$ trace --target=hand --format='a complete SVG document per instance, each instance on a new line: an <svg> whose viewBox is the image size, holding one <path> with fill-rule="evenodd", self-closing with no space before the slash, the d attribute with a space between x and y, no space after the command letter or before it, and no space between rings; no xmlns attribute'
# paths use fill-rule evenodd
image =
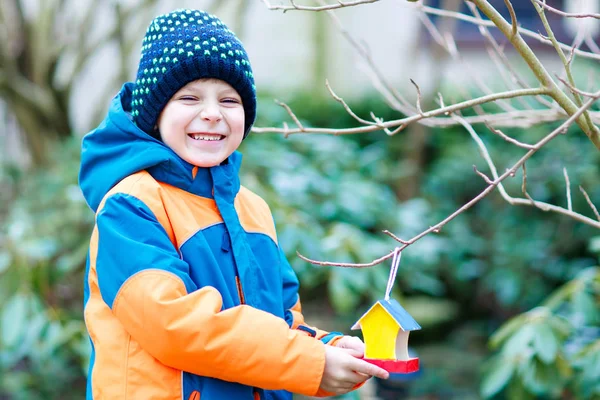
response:
<svg viewBox="0 0 600 400"><path fill-rule="evenodd" d="M357 358L361 358L364 357L365 345L360 338L353 336L344 336L338 340L335 344L336 347L347 349L350 354Z"/></svg>
<svg viewBox="0 0 600 400"><path fill-rule="evenodd" d="M371 377L376 376L382 379L387 379L389 376L388 372L374 365L355 357L356 350L352 349L348 349L332 346L325 346L325 367L320 386L320 388L326 391L337 395L346 393L354 389L355 386L365 381Z"/></svg>

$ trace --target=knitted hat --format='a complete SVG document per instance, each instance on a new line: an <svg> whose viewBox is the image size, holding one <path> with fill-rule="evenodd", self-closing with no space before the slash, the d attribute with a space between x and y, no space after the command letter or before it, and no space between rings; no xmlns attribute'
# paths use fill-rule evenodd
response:
<svg viewBox="0 0 600 400"><path fill-rule="evenodd" d="M217 78L230 84L240 95L245 113L245 137L249 132L256 116L256 95L253 75L247 54L242 44L232 31L228 29L224 23L214 16L199 10L179 9L170 13L158 16L151 22L144 36L140 62L131 103L133 121L142 130L152 135L160 113L174 94L188 83L201 78Z"/></svg>

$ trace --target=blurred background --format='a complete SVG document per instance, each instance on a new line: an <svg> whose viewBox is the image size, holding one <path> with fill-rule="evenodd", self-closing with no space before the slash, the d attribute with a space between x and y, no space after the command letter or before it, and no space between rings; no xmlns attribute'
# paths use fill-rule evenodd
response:
<svg viewBox="0 0 600 400"><path fill-rule="evenodd" d="M181 7L201 8L219 16L244 42L253 66L259 97L257 127L278 127L294 121L273 99L287 103L306 127L347 128L359 125L325 89L326 79L358 116L369 119L370 113L385 120L403 118L376 89L382 81L415 102L416 94L411 78L421 86L423 109L434 109L438 91L448 104L481 95L481 80L492 90L506 90L475 24L432 16L431 21L442 31L454 35L461 62L442 49L423 26L419 9L404 0L388 0L335 11L341 25L325 13L271 10L259 0L176 1L160 0L2 0L0 7L0 399L83 399L90 347L82 318L83 272L94 216L84 201L77 184L81 137L103 119L110 101L125 81L134 80L142 38L149 21L157 14ZM600 232L591 226L532 207L510 206L495 192L436 233L425 237L404 251L393 295L424 328L410 336L410 350L422 360L420 372L370 384L343 399L600 399L600 273L597 267L600 250ZM382 131L359 135L284 135L254 132L243 144L242 182L269 202L277 224L279 239L301 281L301 295L309 324L350 334L350 327L385 291L390 263L359 270L311 265L301 260L295 252L322 261L365 263L389 253L398 243L381 232L387 229L405 240L434 225L481 192L486 185L472 170L488 170L468 132L463 127L431 128L414 124L391 138ZM575 126L539 151L528 163L528 189L533 199L566 206L564 168L568 169L572 188L582 187L600 205L600 153L579 129ZM600 35L599 19L569 19L547 15L558 39L570 44L584 25L591 39L582 49L595 53ZM513 165L525 152L482 129L482 136L501 171ZM597 90L598 60L578 59L573 65L575 78L583 90ZM531 2L512 0L521 25L535 32L544 30ZM558 122L504 130L525 142L535 142L553 129ZM554 49L531 39L532 48L552 74L563 67ZM600 11L596 0L548 0L549 5L569 12L584 4L592 14ZM532 83L533 76L500 35L496 36L514 69ZM427 0L429 6L469 13L460 0ZM573 189L573 209L594 219L594 214L578 190ZM504 182L509 193L520 194L522 180L518 176ZM373 69L345 34L364 47L379 76L374 78ZM509 19L504 0L489 1ZM520 100L507 101L517 108Z"/></svg>

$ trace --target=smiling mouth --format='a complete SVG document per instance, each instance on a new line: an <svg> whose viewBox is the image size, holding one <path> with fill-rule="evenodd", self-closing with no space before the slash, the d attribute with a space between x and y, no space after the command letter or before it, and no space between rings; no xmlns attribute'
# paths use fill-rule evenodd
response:
<svg viewBox="0 0 600 400"><path fill-rule="evenodd" d="M194 140L203 141L219 141L224 139L226 137L223 135L217 134L197 133L188 134L188 136Z"/></svg>

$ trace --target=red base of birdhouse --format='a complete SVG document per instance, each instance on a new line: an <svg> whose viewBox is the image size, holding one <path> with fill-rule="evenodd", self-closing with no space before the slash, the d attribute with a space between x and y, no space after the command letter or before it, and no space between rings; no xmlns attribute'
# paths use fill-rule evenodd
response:
<svg viewBox="0 0 600 400"><path fill-rule="evenodd" d="M364 360L370 363L378 366L382 368L391 373L397 373L406 374L418 371L419 369L419 358L414 357L407 360L378 359L374 359L364 358Z"/></svg>

